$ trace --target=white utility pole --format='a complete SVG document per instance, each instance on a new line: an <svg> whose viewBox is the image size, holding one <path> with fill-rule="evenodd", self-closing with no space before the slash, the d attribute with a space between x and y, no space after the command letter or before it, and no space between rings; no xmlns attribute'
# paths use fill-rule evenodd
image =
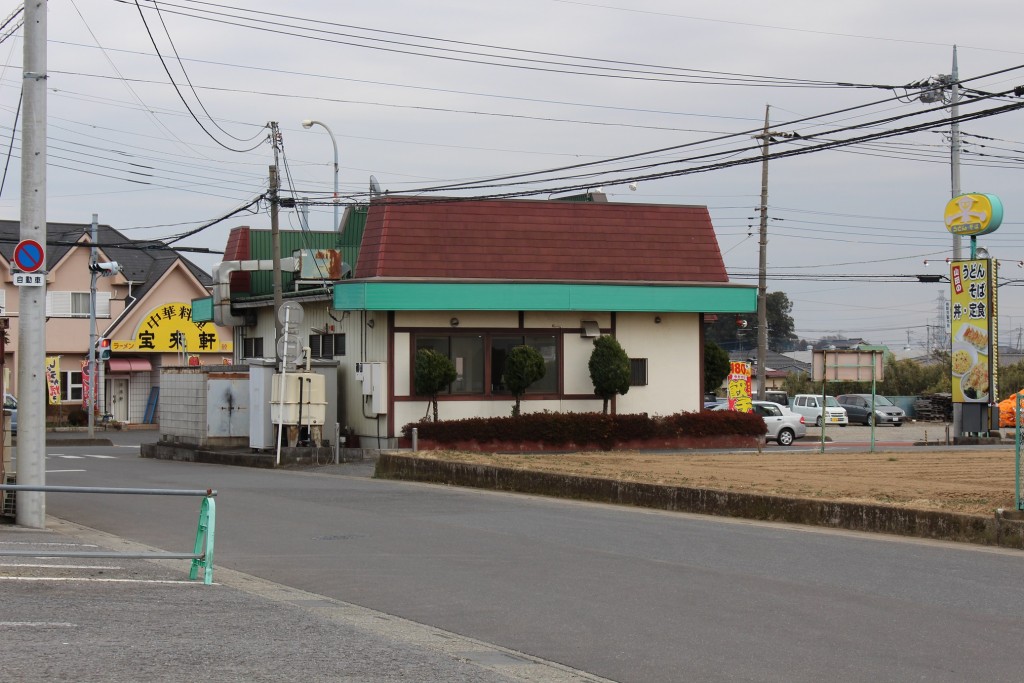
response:
<svg viewBox="0 0 1024 683"><path fill-rule="evenodd" d="M21 148L21 197L20 238L34 240L43 246L43 262L37 273L45 273L47 265L45 258L47 230L46 220L47 20L47 0L28 0L24 7L23 88L23 120ZM18 375L19 419L17 481L18 485L45 486L45 417L47 388L45 378L45 312L46 288L45 279L42 285L19 287ZM46 528L45 493L21 491L16 498L16 520L20 526L39 529Z"/></svg>

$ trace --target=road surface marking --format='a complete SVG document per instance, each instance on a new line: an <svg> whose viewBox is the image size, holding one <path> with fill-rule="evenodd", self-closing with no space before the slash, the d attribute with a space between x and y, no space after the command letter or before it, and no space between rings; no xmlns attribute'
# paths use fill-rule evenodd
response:
<svg viewBox="0 0 1024 683"><path fill-rule="evenodd" d="M41 628L64 627L72 628L77 627L77 624L66 622L0 622L0 628L13 628L32 627Z"/></svg>
<svg viewBox="0 0 1024 683"><path fill-rule="evenodd" d="M82 469L78 469L56 470L49 470L49 469L45 471L47 474L56 473L70 473L81 472L85 472L88 470Z"/></svg>
<svg viewBox="0 0 1024 683"><path fill-rule="evenodd" d="M76 547L97 548L100 546L93 544L71 543L47 542L17 541L0 541L0 545L21 545L44 546L53 547L51 546L66 547Z"/></svg>
<svg viewBox="0 0 1024 683"><path fill-rule="evenodd" d="M0 563L0 567L16 568L14 567L28 568L65 569L100 570L119 570L123 568L119 566L103 566L81 565L42 564Z"/></svg>
<svg viewBox="0 0 1024 683"><path fill-rule="evenodd" d="M0 581L7 580L18 581L59 582L70 582L74 581L81 582L115 583L159 584L171 584L203 586L206 585L201 581L177 580L157 580L135 579L68 577L31 577L9 576L0 576Z"/></svg>

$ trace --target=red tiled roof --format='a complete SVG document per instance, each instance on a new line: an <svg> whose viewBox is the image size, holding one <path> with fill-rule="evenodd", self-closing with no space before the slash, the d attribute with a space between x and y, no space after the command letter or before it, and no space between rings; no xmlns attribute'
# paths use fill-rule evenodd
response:
<svg viewBox="0 0 1024 683"><path fill-rule="evenodd" d="M246 226L239 226L230 230L223 258L226 261L250 259L250 228ZM229 288L231 292L249 292L251 288L251 273L246 271L235 271L229 275Z"/></svg>
<svg viewBox="0 0 1024 683"><path fill-rule="evenodd" d="M395 196L374 200L370 208L354 277L527 280L694 282L729 282L707 207L614 203L517 200L423 200Z"/></svg>

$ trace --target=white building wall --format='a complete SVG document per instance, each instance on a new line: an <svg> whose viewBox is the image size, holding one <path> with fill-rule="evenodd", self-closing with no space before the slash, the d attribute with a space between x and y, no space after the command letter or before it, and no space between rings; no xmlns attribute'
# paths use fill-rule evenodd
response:
<svg viewBox="0 0 1024 683"><path fill-rule="evenodd" d="M700 411L702 398L699 387L703 370L700 361L700 315L694 314L619 313L616 319L616 337L630 358L648 358L648 386L631 386L627 395L616 397L616 413L643 413L666 415L682 411ZM660 318L660 323L655 322L655 317Z"/></svg>

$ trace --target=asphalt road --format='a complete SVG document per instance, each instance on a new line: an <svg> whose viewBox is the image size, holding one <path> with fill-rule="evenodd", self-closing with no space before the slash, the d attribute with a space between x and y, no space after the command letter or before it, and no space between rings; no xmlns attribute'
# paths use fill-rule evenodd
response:
<svg viewBox="0 0 1024 683"><path fill-rule="evenodd" d="M1024 635L1024 554L1018 552L659 512L365 478L366 467L332 469L336 474L258 470L137 459L131 445L119 448L50 448L47 484L218 489L217 564L275 582L450 631L618 681L877 681L881 680L1020 681L1018 647ZM191 546L198 507L194 500L48 494L48 514L171 551Z"/></svg>

